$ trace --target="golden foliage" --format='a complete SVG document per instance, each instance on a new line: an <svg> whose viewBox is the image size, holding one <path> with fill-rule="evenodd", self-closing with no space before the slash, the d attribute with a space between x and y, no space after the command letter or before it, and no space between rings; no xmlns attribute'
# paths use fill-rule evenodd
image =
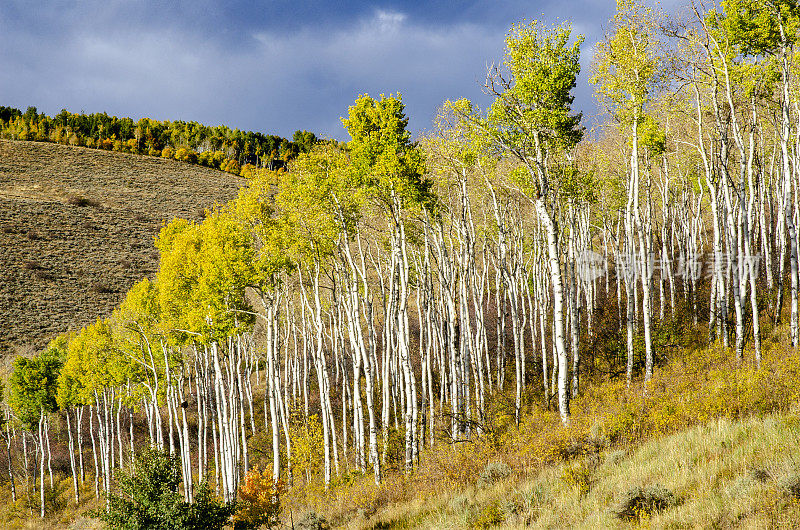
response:
<svg viewBox="0 0 800 530"><path fill-rule="evenodd" d="M299 412L295 411L292 415L292 424L290 428L290 435L292 442L292 449L291 460L293 471L299 475L305 475L308 481L314 476L320 473L323 460L323 431L318 415L312 414L304 422Z"/></svg>
<svg viewBox="0 0 800 530"><path fill-rule="evenodd" d="M233 520L235 528L256 528L264 524L270 528L278 524L280 508L280 496L284 488L281 481L274 481L270 473L266 469L261 472L256 468L247 473L243 484L239 489L239 501L237 505L237 511L234 515Z"/></svg>

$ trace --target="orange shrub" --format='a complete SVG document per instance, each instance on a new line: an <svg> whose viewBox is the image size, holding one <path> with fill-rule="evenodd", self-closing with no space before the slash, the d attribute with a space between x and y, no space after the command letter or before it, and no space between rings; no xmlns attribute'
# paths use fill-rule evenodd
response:
<svg viewBox="0 0 800 530"><path fill-rule="evenodd" d="M256 468L247 473L244 483L239 488L239 501L237 505L237 510L233 518L235 528L257 528L264 525L270 528L278 524L280 509L280 495L283 489L283 485L281 481L274 482L270 473L265 469L262 473Z"/></svg>

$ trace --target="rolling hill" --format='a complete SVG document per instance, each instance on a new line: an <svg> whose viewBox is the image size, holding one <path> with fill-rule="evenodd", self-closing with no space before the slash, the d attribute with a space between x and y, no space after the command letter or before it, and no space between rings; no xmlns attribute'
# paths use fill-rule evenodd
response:
<svg viewBox="0 0 800 530"><path fill-rule="evenodd" d="M230 174L172 160L44 143L1 140L0 148L0 358L9 359L14 352L24 354L42 347L57 334L80 327L112 312L133 284L144 276L155 275L159 256L152 243L163 221L178 217L200 220L206 207L232 199L245 181Z"/></svg>

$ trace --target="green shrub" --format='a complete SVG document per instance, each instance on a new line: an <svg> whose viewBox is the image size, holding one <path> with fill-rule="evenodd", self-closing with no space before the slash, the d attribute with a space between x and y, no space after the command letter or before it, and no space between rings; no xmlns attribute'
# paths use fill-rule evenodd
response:
<svg viewBox="0 0 800 530"><path fill-rule="evenodd" d="M494 484L507 477L511 474L511 467L507 464L503 462L489 462L480 473L478 483L479 488Z"/></svg>
<svg viewBox="0 0 800 530"><path fill-rule="evenodd" d="M193 503L186 503L178 490L181 479L181 466L178 454L170 455L165 451L154 448L144 449L137 457L133 471L120 472L117 480L119 493L110 493L108 510L99 514L100 518L111 528L129 530L146 528L151 529L221 529L227 524L234 510L233 503L223 503L214 497L205 481L197 487Z"/></svg>
<svg viewBox="0 0 800 530"><path fill-rule="evenodd" d="M305 516L298 522L293 525L298 530L329 530L331 526L324 517L312 511L305 514Z"/></svg>
<svg viewBox="0 0 800 530"><path fill-rule="evenodd" d="M504 514L500 509L497 504L490 504L473 516L469 518L469 524L471 528L485 529L501 525L505 520Z"/></svg>
<svg viewBox="0 0 800 530"><path fill-rule="evenodd" d="M661 511L677 504L677 499L673 493L659 484L645 487L636 486L626 492L614 511L616 516L621 519L631 520L649 516L654 513Z"/></svg>

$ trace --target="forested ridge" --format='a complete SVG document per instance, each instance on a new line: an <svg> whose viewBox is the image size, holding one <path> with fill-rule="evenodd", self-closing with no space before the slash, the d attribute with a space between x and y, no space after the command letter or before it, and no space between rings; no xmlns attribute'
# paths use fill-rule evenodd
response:
<svg viewBox="0 0 800 530"><path fill-rule="evenodd" d="M658 484L638 483L615 499L593 497L610 470L648 440L703 432L711 421L715 452L747 437L750 419L771 415L762 432L796 433L798 402L800 162L800 10L796 0L695 2L670 17L632 0L621 0L591 63L591 81L606 119L595 135L587 135L572 104L583 42L568 23L522 22L508 30L505 57L489 70L485 87L493 102L484 110L467 100L445 101L429 134L413 140L401 95L359 96L342 119L349 142L317 142L281 170L254 172L235 200L209 210L202 221L177 219L163 225L155 244L160 256L158 273L135 284L112 316L58 338L33 358L18 358L8 379L4 429L8 483L14 499L45 518L54 495L73 508L94 506L109 525L118 527L137 501L129 469L139 445L154 447L135 469L173 469L170 506L186 506L187 522L205 509L242 527L295 523L302 512L304 527L323 528L329 522L354 526L600 524L649 518L659 524L773 524L799 516L800 470L780 467L752 469L701 513L691 512L693 489L675 493ZM506 501L457 501L419 508L424 496L547 475L555 464L561 473ZM681 471L717 458L708 448L689 463L672 454ZM575 501L552 501L560 483ZM728 469L714 478L724 482L737 473ZM58 473L71 490L55 488Z"/></svg>
<svg viewBox="0 0 800 530"><path fill-rule="evenodd" d="M255 171L268 167L273 160L289 161L300 153L308 151L317 139L313 132L297 130L291 140L278 136L220 126L208 126L192 121L161 121L143 117L137 121L127 117L110 116L106 113L71 113L65 109L51 117L39 112L36 107L28 107L25 112L12 107L0 106L0 137L15 140L52 142L67 145L108 150L168 158L221 170L241 176L249 176Z"/></svg>

